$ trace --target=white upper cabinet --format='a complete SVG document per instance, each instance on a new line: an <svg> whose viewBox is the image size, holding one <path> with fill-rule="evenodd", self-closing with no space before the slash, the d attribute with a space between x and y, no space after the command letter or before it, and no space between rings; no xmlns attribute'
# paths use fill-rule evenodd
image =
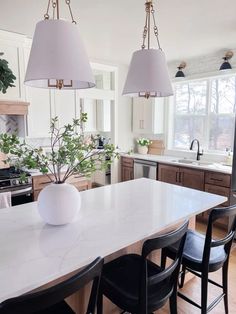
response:
<svg viewBox="0 0 236 314"><path fill-rule="evenodd" d="M87 122L85 123L84 124L83 128L84 132L97 132L96 117L96 101L97 100L93 99L84 98L80 100L80 105L81 105L80 109L81 109L83 113L87 113ZM76 110L78 117L78 110Z"/></svg>
<svg viewBox="0 0 236 314"><path fill-rule="evenodd" d="M9 62L9 67L12 71L16 78L16 80L14 83L15 87L9 87L5 95L0 91L0 100L15 100L24 101L25 96L24 91L23 83L24 79L24 62L23 49L25 38L25 36L18 34L13 33L0 30L0 52L5 54L2 56L0 58L4 59Z"/></svg>
<svg viewBox="0 0 236 314"><path fill-rule="evenodd" d="M32 138L43 137L49 137L51 113L50 92L49 90L27 87L26 92L26 97L28 102L30 102L30 105L28 109L27 123L28 127L28 137L34 137Z"/></svg>
<svg viewBox="0 0 236 314"><path fill-rule="evenodd" d="M50 126L51 114L51 94L50 90L46 89L35 88L31 87L25 86L25 96L26 100L30 103L28 110L27 123L28 128L27 136L32 138L49 137ZM25 66L27 66L30 50L27 46L24 50L24 57L25 57L24 61Z"/></svg>
<svg viewBox="0 0 236 314"><path fill-rule="evenodd" d="M62 127L67 124L71 124L75 118L76 116L76 93L75 91L67 90L54 90L51 92L52 96L52 117L53 117L57 116L59 121L59 127Z"/></svg>
<svg viewBox="0 0 236 314"><path fill-rule="evenodd" d="M141 134L162 134L164 131L164 98L152 98L148 99L142 98L133 98L133 132Z"/></svg>
<svg viewBox="0 0 236 314"><path fill-rule="evenodd" d="M97 130L100 132L111 132L111 101L109 100L98 100L97 103Z"/></svg>

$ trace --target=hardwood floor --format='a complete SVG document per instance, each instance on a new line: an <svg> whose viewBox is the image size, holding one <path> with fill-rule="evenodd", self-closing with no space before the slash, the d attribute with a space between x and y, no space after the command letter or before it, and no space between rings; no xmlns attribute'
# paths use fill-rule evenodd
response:
<svg viewBox="0 0 236 314"><path fill-rule="evenodd" d="M234 241L233 247L231 253L229 269L229 313L233 314L236 313L236 244ZM181 291L187 295L195 301L200 304L200 290L201 292L200 278L194 278L188 282ZM178 297L178 314L199 314L200 310L191 305ZM214 299L214 298L220 294L222 290L212 285L209 285L209 295L208 299L209 305ZM215 314L224 314L224 304L222 300L210 313ZM211 278L220 283L221 283L221 271L211 274L210 278ZM169 314L169 308L168 304L162 309L155 313L162 314ZM197 229L203 233L206 227L202 224L197 223ZM215 229L215 236L218 237L224 234L220 229Z"/></svg>

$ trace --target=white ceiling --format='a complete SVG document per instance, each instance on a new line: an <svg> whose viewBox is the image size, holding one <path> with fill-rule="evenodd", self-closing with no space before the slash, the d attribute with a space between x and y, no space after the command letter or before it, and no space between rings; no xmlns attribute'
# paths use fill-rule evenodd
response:
<svg viewBox="0 0 236 314"><path fill-rule="evenodd" d="M166 54L169 61L187 59L194 57L211 54L223 49L236 48L236 0L231 0L153 0L157 9L157 20L159 28L161 44ZM75 17L78 17L78 23L81 29L81 33L87 48L90 58L94 59L126 64L128 64L133 51L140 48L144 23L144 0L95 0L91 1L85 0L70 0ZM0 29L6 29L12 31L18 32L32 36L35 24L38 20L42 19L44 13L46 9L47 0L0 0ZM61 7L62 15L69 17L66 10L65 1L61 0Z"/></svg>

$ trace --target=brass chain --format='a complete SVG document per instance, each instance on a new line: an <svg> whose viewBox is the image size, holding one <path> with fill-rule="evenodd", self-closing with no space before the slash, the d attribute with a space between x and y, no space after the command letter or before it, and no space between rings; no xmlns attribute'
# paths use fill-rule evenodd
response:
<svg viewBox="0 0 236 314"><path fill-rule="evenodd" d="M56 1L52 0L53 16L53 21L55 18L55 12L57 4Z"/></svg>
<svg viewBox="0 0 236 314"><path fill-rule="evenodd" d="M157 40L158 48L161 49L159 38L159 33L157 25L156 26L155 13L154 7L152 3L152 2L147 1L145 5L146 7L146 16L144 29L143 34L143 42L141 48L144 49L146 48L146 40L148 36L148 50L150 47L150 16L152 16L154 27L153 26L154 34Z"/></svg>
<svg viewBox="0 0 236 314"><path fill-rule="evenodd" d="M68 6L72 21L73 24L77 24L77 23L74 19L73 14L70 3L72 1L68 0L65 0L65 1Z"/></svg>
<svg viewBox="0 0 236 314"><path fill-rule="evenodd" d="M153 5L151 5L151 13L153 18L154 28L154 33L156 37L158 45L158 48L161 49L159 37L159 31L157 25L156 26L155 11Z"/></svg>
<svg viewBox="0 0 236 314"><path fill-rule="evenodd" d="M52 14L52 18L55 19L56 11L56 7L58 11L60 9L58 8L57 7L57 2L54 0L48 0L47 10L45 14L44 15L44 19L47 20L50 18L49 12L50 6L51 5L53 10ZM77 24L77 22L75 21L71 7L71 1L69 0L65 0L66 5L68 5L69 10L72 21L73 24Z"/></svg>
<svg viewBox="0 0 236 314"><path fill-rule="evenodd" d="M148 31L148 14L149 14L146 6L146 16L144 29L143 34L143 43L141 47L143 48L141 49L145 49L146 46L145 45L147 35Z"/></svg>
<svg viewBox="0 0 236 314"><path fill-rule="evenodd" d="M49 0L48 3L47 10L45 14L44 13L44 17L45 21L47 19L49 19L49 14L50 2L52 1Z"/></svg>

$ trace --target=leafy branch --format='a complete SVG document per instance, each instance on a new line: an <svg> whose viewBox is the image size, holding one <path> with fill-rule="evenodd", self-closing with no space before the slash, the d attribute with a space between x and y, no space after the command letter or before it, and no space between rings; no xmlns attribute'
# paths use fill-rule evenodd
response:
<svg viewBox="0 0 236 314"><path fill-rule="evenodd" d="M16 79L16 78L11 69L9 68L8 63L5 59L0 59L0 93L1 91L4 95L9 87L15 87L14 82Z"/></svg>
<svg viewBox="0 0 236 314"><path fill-rule="evenodd" d="M64 183L68 178L74 174L90 177L96 170L106 170L116 157L118 159L118 154L115 150L114 145L110 144L105 145L103 150L98 150L97 146L99 135L86 137L82 134L79 133L81 124L87 122L87 113L82 113L80 119L74 119L72 124L68 124L60 128L58 126L58 119L57 117L51 120L50 134L50 142L51 146L49 152L45 153L42 148L33 148L24 141L22 142L15 134L11 135L7 134L0 134L0 150L8 156L6 162L10 163L17 159L17 163L18 167L25 167L28 169L37 169L43 174L48 175L51 181L55 181L57 183Z"/></svg>

